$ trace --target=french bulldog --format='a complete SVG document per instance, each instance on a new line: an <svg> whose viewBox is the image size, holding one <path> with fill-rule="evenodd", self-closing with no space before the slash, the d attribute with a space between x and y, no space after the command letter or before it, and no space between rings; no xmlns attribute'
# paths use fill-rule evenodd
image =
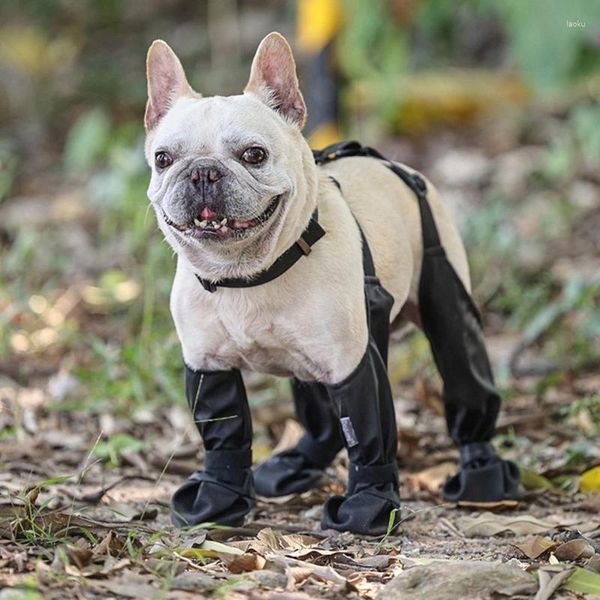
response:
<svg viewBox="0 0 600 600"><path fill-rule="evenodd" d="M154 41L147 56L148 100L145 115L145 154L151 173L148 195L162 233L178 256L170 306L188 372L188 398L212 465L188 482L182 503L189 508L184 524L198 519L237 523L253 505L254 486L248 458L251 437L244 389L238 374L226 385L216 379L243 369L292 378L298 386L314 384L331 399L334 409L314 412L316 429L342 416L341 427L329 424L349 450L351 466L365 475L337 502L324 526L366 533L385 531L390 511L398 509L397 479L386 471L379 483L376 466L395 462L395 430L390 392L383 392L385 373L375 352L363 370L370 338L364 278L362 234L370 250L379 282L392 298L388 326L396 327L407 318L420 325L419 290L424 255L420 209L414 193L384 162L372 157L348 157L317 166L302 131L307 114L290 46L278 32L263 38L253 60L249 79L241 95L205 97L193 90L175 53L164 41ZM470 276L465 250L455 222L433 185L424 179L429 204L445 255L467 295L470 291ZM232 278L248 282L271 267L302 235L313 217L326 234L293 266L266 284L206 290L198 281L218 282ZM374 422L376 444L394 449L377 451L363 460L361 453L372 442L361 440L362 422ZM364 509L376 495L384 498L375 521L369 515L357 522L347 515ZM217 419L241 419L245 433L232 435L208 424ZM341 394L356 394L359 387L361 396L346 412ZM233 495L222 507L219 493ZM295 474L299 476L306 471L306 463ZM351 499L362 496L356 507Z"/></svg>

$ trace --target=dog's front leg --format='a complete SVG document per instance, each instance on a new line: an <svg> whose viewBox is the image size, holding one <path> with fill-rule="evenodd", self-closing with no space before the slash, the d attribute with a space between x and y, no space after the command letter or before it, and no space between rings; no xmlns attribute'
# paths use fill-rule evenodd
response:
<svg viewBox="0 0 600 600"><path fill-rule="evenodd" d="M348 531L355 533L376 535L385 533L389 526L391 513L399 508L400 504L396 459L397 445L397 433L392 393L384 362L374 341L371 336L364 356L352 373L341 382L328 386L329 392L339 413L341 426L349 456L349 476L346 495L330 498L324 507L322 527Z"/></svg>
<svg viewBox="0 0 600 600"><path fill-rule="evenodd" d="M333 460L344 444L338 418L333 406L326 386L318 382L304 382L292 378L292 390L297 418L306 431L296 446L275 454L256 468L254 475L256 490L260 496L279 496L295 493L301 493L315 487L322 478L324 470Z"/></svg>
<svg viewBox="0 0 600 600"><path fill-rule="evenodd" d="M207 522L236 526L243 523L244 518L254 505L254 490L251 465L252 422L245 389L240 371L236 369L217 371L195 371L186 365L186 395L194 420L205 446L204 470L195 472L174 494L172 500L172 516L176 525L184 526Z"/></svg>

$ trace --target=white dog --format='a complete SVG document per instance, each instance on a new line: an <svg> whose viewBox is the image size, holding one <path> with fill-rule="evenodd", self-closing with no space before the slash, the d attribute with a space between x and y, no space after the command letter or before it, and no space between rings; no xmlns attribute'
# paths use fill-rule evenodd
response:
<svg viewBox="0 0 600 600"><path fill-rule="evenodd" d="M220 522L237 524L253 506L254 488L250 463L251 425L240 368L293 378L297 410L307 434L297 449L271 459L256 472L257 491L266 494L288 493L312 486L345 441L350 457L350 478L347 496L332 498L326 505L323 526L377 534L388 526L389 514L399 503L395 464L396 438L392 399L385 371L388 327L408 317L424 326L444 380L450 431L462 449L462 469L452 484L459 498L476 499L483 495L471 490L474 477L465 476L483 466L494 470L493 481L517 477L511 465L500 460L489 446L499 403L469 293L470 283L466 254L456 226L433 186L408 169L360 150L321 155L318 166L302 133L306 112L291 51L283 36L273 32L260 42L243 95L205 98L191 89L178 58L164 41L152 43L147 64L149 98L146 111L146 158L153 172L148 193L165 237L179 257L171 298L171 310L182 346L187 375L187 396L206 447L205 468L192 476L173 497L176 523ZM423 210L434 216L430 226L439 238L433 257L441 263L445 278L434 274L425 286ZM386 334L373 335L373 326L384 313ZM503 482L484 498L512 493ZM388 299L379 313L372 293ZM402 175L419 183L421 191L403 181ZM457 368L459 383L453 382L451 363ZM369 256L375 272L367 273ZM449 320L450 331L439 333ZM451 307L440 311L437 302Z"/></svg>

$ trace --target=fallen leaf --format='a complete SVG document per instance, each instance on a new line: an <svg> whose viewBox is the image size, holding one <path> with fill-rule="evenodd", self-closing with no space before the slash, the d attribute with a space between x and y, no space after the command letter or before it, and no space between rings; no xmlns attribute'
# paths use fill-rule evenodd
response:
<svg viewBox="0 0 600 600"><path fill-rule="evenodd" d="M555 567L553 568L543 568L538 571L539 583L539 589L535 596L534 600L549 600L557 589L573 574L574 568L561 569L557 572Z"/></svg>
<svg viewBox="0 0 600 600"><path fill-rule="evenodd" d="M447 479L456 472L456 464L452 462L445 462L425 469L416 473L406 474L405 480L411 491L416 492L425 491L435 495L439 494L440 489Z"/></svg>
<svg viewBox="0 0 600 600"><path fill-rule="evenodd" d="M507 532L511 532L516 535L520 535L541 534L556 528L556 524L549 522L539 520L530 515L512 516L507 516L497 515L487 512L475 518L471 517L462 517L457 520L456 524L459 530L463 532L466 537L487 537L496 535Z"/></svg>
<svg viewBox="0 0 600 600"><path fill-rule="evenodd" d="M600 493L600 466L597 466L590 469L582 474L580 479L579 488L580 491L586 493Z"/></svg>
<svg viewBox="0 0 600 600"><path fill-rule="evenodd" d="M521 481L523 488L527 491L537 491L551 488L552 484L549 479L529 469L519 466Z"/></svg>
<svg viewBox="0 0 600 600"><path fill-rule="evenodd" d="M600 596L600 574L576 566L575 573L565 582L564 587L569 590L577 593L588 594L592 594L596 596Z"/></svg>
<svg viewBox="0 0 600 600"><path fill-rule="evenodd" d="M564 543L554 550L554 555L561 561L575 561L579 559L584 559L591 558L595 553L594 547L586 538L581 537L576 539L571 540Z"/></svg>
<svg viewBox="0 0 600 600"><path fill-rule="evenodd" d="M209 540L205 540L200 547L200 551L201 550L207 553L213 553L213 557L218 557L219 554L226 554L243 555L244 553L243 551L235 547L219 542Z"/></svg>
<svg viewBox="0 0 600 600"><path fill-rule="evenodd" d="M519 504L518 500L505 499L493 502L460 501L457 502L457 506L461 508L467 508L472 509L497 511L517 508Z"/></svg>
<svg viewBox="0 0 600 600"><path fill-rule="evenodd" d="M557 547L558 543L546 537L536 536L532 536L522 543L512 545L520 550L528 559L535 559L537 558L546 552Z"/></svg>
<svg viewBox="0 0 600 600"><path fill-rule="evenodd" d="M256 553L244 553L239 555L233 554L221 554L219 557L231 573L236 574L258 570L262 570L266 564L265 558Z"/></svg>
<svg viewBox="0 0 600 600"><path fill-rule="evenodd" d="M288 563L290 568L289 569L296 582L302 581L310 576L312 576L323 581L343 585L347 584L347 580L333 569L333 567L317 565L310 563L305 563L296 559L284 558L284 561Z"/></svg>

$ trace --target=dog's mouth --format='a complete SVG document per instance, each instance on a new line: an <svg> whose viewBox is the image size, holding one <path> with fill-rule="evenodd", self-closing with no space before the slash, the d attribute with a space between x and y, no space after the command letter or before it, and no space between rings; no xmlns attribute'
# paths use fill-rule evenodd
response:
<svg viewBox="0 0 600 600"><path fill-rule="evenodd" d="M266 209L258 216L249 220L243 220L213 213L208 219L200 215L192 219L187 223L182 225L174 222L167 216L164 210L162 210L163 217L168 225L187 236L199 238L219 238L242 237L264 224L273 216L283 197L283 194L279 194L271 199Z"/></svg>

